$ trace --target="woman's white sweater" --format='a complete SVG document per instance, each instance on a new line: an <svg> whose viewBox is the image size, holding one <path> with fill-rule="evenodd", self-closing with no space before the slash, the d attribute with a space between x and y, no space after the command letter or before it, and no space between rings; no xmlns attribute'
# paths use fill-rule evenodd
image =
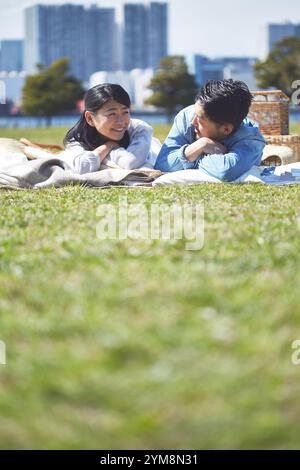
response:
<svg viewBox="0 0 300 470"><path fill-rule="evenodd" d="M127 149L120 147L112 150L105 159L113 162L123 169L134 169L139 168L145 165L147 160L151 159L151 150L153 131L152 127L143 121L136 119L131 119L128 129L130 143ZM72 140L67 143L65 152L59 158L63 157L63 160L70 165L75 172L82 174L97 171L100 169L101 162L98 154L94 151L89 151L85 150L81 143L74 140Z"/></svg>

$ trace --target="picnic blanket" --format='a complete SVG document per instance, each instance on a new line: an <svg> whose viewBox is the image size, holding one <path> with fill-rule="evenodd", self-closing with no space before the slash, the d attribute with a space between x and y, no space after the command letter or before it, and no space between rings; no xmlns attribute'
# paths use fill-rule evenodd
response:
<svg viewBox="0 0 300 470"><path fill-rule="evenodd" d="M271 185L296 184L300 183L300 162L295 162L290 164L277 166L254 166L248 171L235 180L230 182L230 184L250 183L271 184ZM189 169L165 174L157 178L151 185L156 186L162 185L165 186L176 184L192 185L204 183L222 183L223 181L207 174L203 171L198 169Z"/></svg>
<svg viewBox="0 0 300 470"><path fill-rule="evenodd" d="M32 148L32 160L28 160L27 148L21 143L13 139L0 139L0 188L15 189L35 189L51 187L60 187L77 184L97 188L105 188L113 186L142 186L153 187L161 185L213 183L221 183L222 181L207 174L200 170L185 170L164 174L157 170L142 168L135 170L129 170L101 165L101 170L81 175L73 171L66 161L59 158L59 154L44 153L41 159L36 157ZM257 183L279 185L300 183L300 161L291 164L276 166L255 166L232 183Z"/></svg>
<svg viewBox="0 0 300 470"><path fill-rule="evenodd" d="M155 170L137 170L107 169L81 175L73 172L67 163L57 158L51 158L33 160L9 166L0 170L0 188L21 189L35 189L53 187L60 187L77 184L98 188L102 188L116 185L123 186L150 186L154 179L162 173Z"/></svg>
<svg viewBox="0 0 300 470"><path fill-rule="evenodd" d="M35 189L53 187L60 187L77 184L84 186L99 188L104 188L117 185L122 186L150 186L154 179L162 175L161 171L150 169L126 170L118 168L110 168L106 166L98 171L81 175L74 172L67 162L59 158L59 154L43 153L41 158L37 158L29 160L25 153L25 146L19 142L12 139L0 139L0 188L15 189Z"/></svg>

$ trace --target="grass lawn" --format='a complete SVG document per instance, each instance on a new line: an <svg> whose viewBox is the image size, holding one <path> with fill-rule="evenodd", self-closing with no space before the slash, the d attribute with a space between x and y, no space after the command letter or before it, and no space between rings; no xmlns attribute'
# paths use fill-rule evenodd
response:
<svg viewBox="0 0 300 470"><path fill-rule="evenodd" d="M292 364L292 342L300 337L299 303L300 267L300 186L214 185L207 184L197 186L158 188L154 190L117 188L101 190L76 187L35 191L0 191L0 339L6 343L8 364L0 366L0 448L134 449L285 448L300 448L300 367ZM119 196L125 196L130 204L143 200L148 207L151 203L202 202L205 208L205 244L201 251L186 251L184 240L174 241L99 240L96 235L97 208L100 203L117 204ZM2 130L0 136L18 137L24 136L43 142L61 143L65 129ZM156 136L164 139L168 126L156 127Z"/></svg>

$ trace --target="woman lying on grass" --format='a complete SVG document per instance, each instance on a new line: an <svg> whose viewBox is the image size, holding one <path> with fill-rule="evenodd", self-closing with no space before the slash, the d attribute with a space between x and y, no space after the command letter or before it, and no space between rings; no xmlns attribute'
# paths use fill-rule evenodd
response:
<svg viewBox="0 0 300 470"><path fill-rule="evenodd" d="M95 86L87 91L84 100L85 110L76 125L68 131L64 139L65 150L55 156L67 162L75 172L82 174L100 170L101 164L126 169L153 168L156 158L161 146L158 140L153 138L153 128L143 121L130 118L130 108L131 104L129 94L119 85L107 83ZM20 140L27 145L33 144L25 138Z"/></svg>

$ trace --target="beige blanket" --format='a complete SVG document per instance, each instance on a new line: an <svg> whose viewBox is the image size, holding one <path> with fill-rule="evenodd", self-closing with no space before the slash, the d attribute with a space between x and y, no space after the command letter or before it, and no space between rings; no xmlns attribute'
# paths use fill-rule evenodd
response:
<svg viewBox="0 0 300 470"><path fill-rule="evenodd" d="M120 186L150 186L153 181L162 174L159 170L126 170L118 168L108 168L95 172L81 175L73 172L66 162L59 159L59 154L53 155L49 152L43 151L42 158L36 158L36 151L31 152L30 148L16 140L0 138L0 188L15 189L27 189L31 188L35 189L51 187L59 187L77 184L84 186L99 188L103 188L117 185Z"/></svg>

